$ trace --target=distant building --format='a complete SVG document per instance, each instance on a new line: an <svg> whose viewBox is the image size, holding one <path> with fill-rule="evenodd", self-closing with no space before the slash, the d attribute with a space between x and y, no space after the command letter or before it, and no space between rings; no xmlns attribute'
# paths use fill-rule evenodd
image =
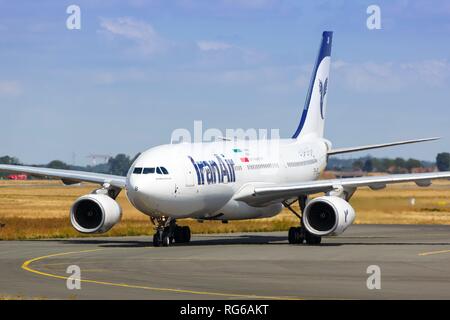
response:
<svg viewBox="0 0 450 320"><path fill-rule="evenodd" d="M420 173L435 172L437 171L437 167L435 166L431 166L433 167L421 167L413 168L411 169L411 173Z"/></svg>
<svg viewBox="0 0 450 320"><path fill-rule="evenodd" d="M339 179L342 178L348 178L361 177L366 175L367 173L361 170L357 170L353 171L327 171L328 174L334 176L334 177Z"/></svg>
<svg viewBox="0 0 450 320"><path fill-rule="evenodd" d="M12 174L7 176L7 179L12 180L27 180L28 178L29 177L25 174Z"/></svg>

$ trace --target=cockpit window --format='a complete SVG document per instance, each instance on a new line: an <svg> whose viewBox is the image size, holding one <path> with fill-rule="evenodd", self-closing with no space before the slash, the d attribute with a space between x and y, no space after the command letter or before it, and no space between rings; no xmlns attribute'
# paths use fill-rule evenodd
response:
<svg viewBox="0 0 450 320"><path fill-rule="evenodd" d="M155 168L153 167L149 167L151 168L144 168L143 170L143 174L154 174L155 172Z"/></svg>
<svg viewBox="0 0 450 320"><path fill-rule="evenodd" d="M142 167L135 167L133 173L134 174L141 174L142 172Z"/></svg>
<svg viewBox="0 0 450 320"><path fill-rule="evenodd" d="M164 167L143 167L145 168L139 167L135 167L133 173L136 174L152 174L156 173L161 175L165 175L169 174L168 170Z"/></svg>

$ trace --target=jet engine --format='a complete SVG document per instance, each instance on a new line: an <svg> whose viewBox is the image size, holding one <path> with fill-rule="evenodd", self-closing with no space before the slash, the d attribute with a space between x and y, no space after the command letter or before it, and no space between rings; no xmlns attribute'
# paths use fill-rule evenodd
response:
<svg viewBox="0 0 450 320"><path fill-rule="evenodd" d="M122 210L119 204L112 198L104 194L90 194L78 198L73 205L70 211L70 217L72 226L78 231L82 233L104 233L111 229L114 225L120 221L122 214Z"/></svg>
<svg viewBox="0 0 450 320"><path fill-rule="evenodd" d="M311 200L305 207L303 215L303 222L306 229L311 233L318 236L334 235L338 235L344 232L353 222L355 218L355 211L349 203L340 197L332 196L323 196Z"/></svg>

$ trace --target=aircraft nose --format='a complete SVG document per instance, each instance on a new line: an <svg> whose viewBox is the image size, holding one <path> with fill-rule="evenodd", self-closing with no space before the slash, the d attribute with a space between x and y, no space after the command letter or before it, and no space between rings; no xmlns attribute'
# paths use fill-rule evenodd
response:
<svg viewBox="0 0 450 320"><path fill-rule="evenodd" d="M131 177L129 178L128 187L129 191L134 192L138 192L139 190L139 184L136 178L135 177Z"/></svg>
<svg viewBox="0 0 450 320"><path fill-rule="evenodd" d="M127 187L127 191L130 199L138 208L142 207L146 207L150 205L153 201L157 193L155 193L155 182L151 174L132 174L128 179Z"/></svg>
<svg viewBox="0 0 450 320"><path fill-rule="evenodd" d="M131 176L128 180L127 189L127 194L129 199L133 204L136 207L141 207L145 199L144 188L143 188L141 179L140 178Z"/></svg>

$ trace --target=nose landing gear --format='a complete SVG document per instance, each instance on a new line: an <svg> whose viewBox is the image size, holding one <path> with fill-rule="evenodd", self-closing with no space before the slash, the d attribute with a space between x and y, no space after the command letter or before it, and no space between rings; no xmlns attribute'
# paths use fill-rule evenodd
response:
<svg viewBox="0 0 450 320"><path fill-rule="evenodd" d="M161 217L156 218L151 218L151 220L156 227L156 232L153 237L153 244L156 248L162 246L167 247L174 243L189 243L191 236L190 228L187 226L178 226L175 219L171 218Z"/></svg>
<svg viewBox="0 0 450 320"><path fill-rule="evenodd" d="M191 237L191 232L189 227L187 226L176 226L174 232L174 239L175 243L187 243L190 241Z"/></svg>

